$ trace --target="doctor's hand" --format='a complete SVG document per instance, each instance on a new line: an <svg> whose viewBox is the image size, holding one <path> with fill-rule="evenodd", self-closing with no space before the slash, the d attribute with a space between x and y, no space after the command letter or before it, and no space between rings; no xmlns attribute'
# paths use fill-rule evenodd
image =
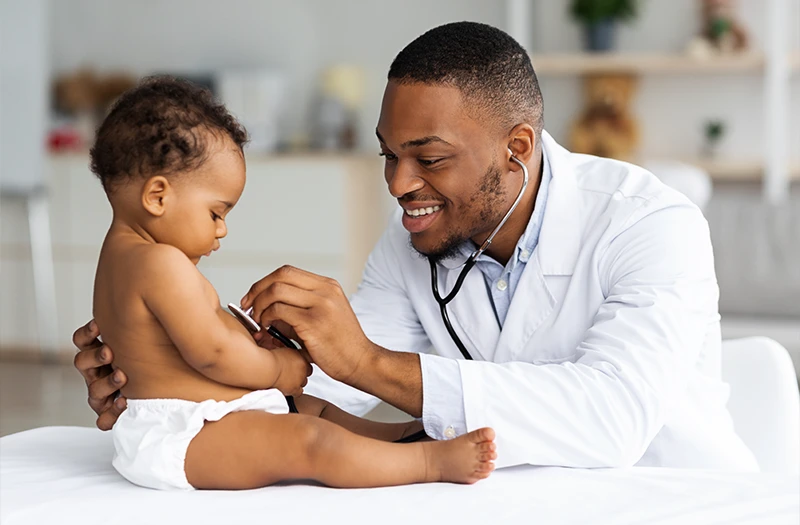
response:
<svg viewBox="0 0 800 525"><path fill-rule="evenodd" d="M339 381L352 384L358 375L362 363L376 347L364 334L347 298L338 282L291 266L284 266L254 284L241 301L242 308L253 307L253 316L264 326L273 324L283 332L281 321L292 328L286 335L301 342L311 358L326 374Z"/></svg>
<svg viewBox="0 0 800 525"><path fill-rule="evenodd" d="M93 320L75 331L73 337L73 343L79 350L74 359L74 366L81 373L88 387L88 403L98 416L96 423L97 427L102 430L110 430L120 415L126 408L126 401L124 397L115 398L116 393L126 384L127 378L122 370L113 370L111 364L113 360L113 354L110 348L104 345L99 339L100 334L96 322Z"/></svg>

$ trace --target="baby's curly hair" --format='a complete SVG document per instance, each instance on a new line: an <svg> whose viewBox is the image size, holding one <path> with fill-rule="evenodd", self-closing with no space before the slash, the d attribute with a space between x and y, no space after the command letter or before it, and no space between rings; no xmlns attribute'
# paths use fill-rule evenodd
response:
<svg viewBox="0 0 800 525"><path fill-rule="evenodd" d="M165 175L199 168L208 157L208 133L221 137L228 137L242 150L248 139L246 130L208 90L186 81L166 76L144 78L141 83L120 96L97 131L95 143L90 151L92 172L100 179L106 192L110 193L116 184L131 177L161 174Z"/></svg>

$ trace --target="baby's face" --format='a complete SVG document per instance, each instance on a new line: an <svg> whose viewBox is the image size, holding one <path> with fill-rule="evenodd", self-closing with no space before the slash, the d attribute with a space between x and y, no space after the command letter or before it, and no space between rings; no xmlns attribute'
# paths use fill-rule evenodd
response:
<svg viewBox="0 0 800 525"><path fill-rule="evenodd" d="M216 142L209 152L208 159L195 172L182 174L174 183L174 199L167 208L162 219L169 222L159 241L178 247L196 264L202 256L208 256L220 247L220 240L228 234L225 218L238 201L244 188L246 176L244 159L238 147L229 140Z"/></svg>

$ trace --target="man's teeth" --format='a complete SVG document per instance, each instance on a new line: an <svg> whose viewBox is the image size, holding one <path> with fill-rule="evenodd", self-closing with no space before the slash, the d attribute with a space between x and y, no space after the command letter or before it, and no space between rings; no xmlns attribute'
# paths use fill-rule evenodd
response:
<svg viewBox="0 0 800 525"><path fill-rule="evenodd" d="M427 215L435 212L440 210L442 206L438 206L424 208L420 208L412 210L406 210L407 215L415 217Z"/></svg>

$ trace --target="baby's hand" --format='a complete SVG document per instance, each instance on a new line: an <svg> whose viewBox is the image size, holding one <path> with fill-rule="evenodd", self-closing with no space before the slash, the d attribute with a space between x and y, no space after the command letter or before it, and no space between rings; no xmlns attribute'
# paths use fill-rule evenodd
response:
<svg viewBox="0 0 800 525"><path fill-rule="evenodd" d="M280 368L280 372L278 378L273 386L282 392L285 396L298 396L302 394L303 388L307 383L307 377L310 376L313 370L311 366L296 349L278 348L269 351L274 355Z"/></svg>

